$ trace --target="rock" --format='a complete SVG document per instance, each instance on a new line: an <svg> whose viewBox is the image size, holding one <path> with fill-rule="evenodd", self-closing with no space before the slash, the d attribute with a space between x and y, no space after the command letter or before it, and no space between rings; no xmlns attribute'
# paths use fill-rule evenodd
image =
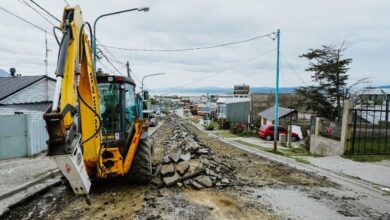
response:
<svg viewBox="0 0 390 220"><path fill-rule="evenodd" d="M205 171L206 167L205 162L203 160L199 159L196 159L188 161L190 165L189 169L188 170L185 175L187 177L192 177L198 175L203 172Z"/></svg>
<svg viewBox="0 0 390 220"><path fill-rule="evenodd" d="M186 173L190 166L189 162L185 161L180 162L178 165L177 163L176 170L179 174L183 176Z"/></svg>
<svg viewBox="0 0 390 220"><path fill-rule="evenodd" d="M179 161L182 154L182 150L179 148L177 148L177 150L173 152L172 152L168 155L171 160L176 163Z"/></svg>
<svg viewBox="0 0 390 220"><path fill-rule="evenodd" d="M198 142L191 140L193 141L188 141L187 143L187 147L192 151L196 151L202 147L198 144Z"/></svg>
<svg viewBox="0 0 390 220"><path fill-rule="evenodd" d="M177 184L178 187L182 187L183 185L183 183L179 182Z"/></svg>
<svg viewBox="0 0 390 220"><path fill-rule="evenodd" d="M191 184L192 187L193 185L193 188L198 189L202 189L203 187L203 186L195 181L192 181Z"/></svg>
<svg viewBox="0 0 390 220"><path fill-rule="evenodd" d="M169 163L170 161L169 155L165 155L167 156L164 156L163 160L165 164Z"/></svg>
<svg viewBox="0 0 390 220"><path fill-rule="evenodd" d="M189 152L185 154L182 154L180 157L181 160L186 161L190 160L191 158L191 153Z"/></svg>
<svg viewBox="0 0 390 220"><path fill-rule="evenodd" d="M163 181L166 186L170 186L178 182L179 180L180 182L180 175L175 172L173 176L164 177L163 180Z"/></svg>
<svg viewBox="0 0 390 220"><path fill-rule="evenodd" d="M210 152L208 150L204 148L201 148L197 150L197 153L200 154L207 154Z"/></svg>
<svg viewBox="0 0 390 220"><path fill-rule="evenodd" d="M229 184L230 183L229 179L225 178L224 178L220 181L225 184Z"/></svg>
<svg viewBox="0 0 390 220"><path fill-rule="evenodd" d="M165 164L167 165L163 165L160 172L163 177L169 176L173 175L175 171L173 165L174 164Z"/></svg>
<svg viewBox="0 0 390 220"><path fill-rule="evenodd" d="M207 175L213 176L217 176L217 174L212 170L208 168L207 167L205 171Z"/></svg>
<svg viewBox="0 0 390 220"><path fill-rule="evenodd" d="M211 187L213 184L212 179L211 181L210 177L203 175L199 176L194 179L199 183L206 187Z"/></svg>
<svg viewBox="0 0 390 220"><path fill-rule="evenodd" d="M151 183L157 186L161 186L163 183L160 177L161 176L155 176L151 181Z"/></svg>
<svg viewBox="0 0 390 220"><path fill-rule="evenodd" d="M187 180L183 180L185 181L183 182L185 186L187 186L191 184L192 180L190 179L185 179Z"/></svg>

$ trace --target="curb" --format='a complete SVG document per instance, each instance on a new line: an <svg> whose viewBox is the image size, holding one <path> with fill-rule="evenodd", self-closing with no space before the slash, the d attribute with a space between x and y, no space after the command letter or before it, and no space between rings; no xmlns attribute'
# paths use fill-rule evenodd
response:
<svg viewBox="0 0 390 220"><path fill-rule="evenodd" d="M22 184L2 194L0 194L0 200L2 200L8 198L17 193L28 188L41 182L49 178L53 178L58 175L60 174L59 168L58 170L57 168L44 174L35 179L28 182Z"/></svg>

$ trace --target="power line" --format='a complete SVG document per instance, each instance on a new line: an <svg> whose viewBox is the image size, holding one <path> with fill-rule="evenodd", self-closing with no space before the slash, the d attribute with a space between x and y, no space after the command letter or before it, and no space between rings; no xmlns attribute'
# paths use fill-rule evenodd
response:
<svg viewBox="0 0 390 220"><path fill-rule="evenodd" d="M30 0L30 1L42 10L51 17L59 22L61 22L61 20L56 17L41 6L33 0Z"/></svg>
<svg viewBox="0 0 390 220"><path fill-rule="evenodd" d="M57 26L54 24L49 20L48 19L47 17L42 14L40 13L42 12L40 12L29 4L24 0L18 0L19 2L29 7L30 8L45 20L53 26Z"/></svg>
<svg viewBox="0 0 390 220"><path fill-rule="evenodd" d="M43 28L35 24L34 24L31 22L15 14L4 8L0 6L0 9L13 16L25 22L26 23L27 23L43 32L53 35L53 34L49 32Z"/></svg>
<svg viewBox="0 0 390 220"><path fill-rule="evenodd" d="M307 86L307 84L296 71L290 63L283 55L282 53L281 56L283 60L284 60L293 72L304 85Z"/></svg>
<svg viewBox="0 0 390 220"><path fill-rule="evenodd" d="M239 41L232 42L214 45L212 46L197 47L191 48L171 49L148 49L130 48L126 48L113 46L105 45L101 45L99 46L104 46L108 48L121 50L134 51L154 52L177 52L181 51L200 50L211 49L215 48L228 46L238 44L244 43L256 40L262 38L266 37L270 37L276 33L274 31L273 33L265 34L266 35L261 35L247 39Z"/></svg>
<svg viewBox="0 0 390 220"><path fill-rule="evenodd" d="M263 57L275 51L275 49L271 49L273 50L268 51L265 53L259 56L256 56L249 59L243 61L233 66L221 71L215 73L210 76L200 79L196 79L198 80L194 81L177 86L175 87L181 87L186 86L200 82L201 82L214 77L221 74L234 69L241 65L252 61Z"/></svg>

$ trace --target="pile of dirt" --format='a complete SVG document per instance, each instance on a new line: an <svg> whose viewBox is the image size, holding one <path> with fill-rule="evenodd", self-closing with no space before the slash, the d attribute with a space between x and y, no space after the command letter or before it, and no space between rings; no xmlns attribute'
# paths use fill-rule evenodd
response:
<svg viewBox="0 0 390 220"><path fill-rule="evenodd" d="M162 161L155 166L155 177L153 178L152 183L159 186L167 186L190 187L197 189L207 188L215 186L220 187L232 186L237 181L234 172L235 168L225 161L214 154L209 147L200 143L195 135L187 130L182 121L175 121L175 126L171 136L163 143L164 147L164 156Z"/></svg>

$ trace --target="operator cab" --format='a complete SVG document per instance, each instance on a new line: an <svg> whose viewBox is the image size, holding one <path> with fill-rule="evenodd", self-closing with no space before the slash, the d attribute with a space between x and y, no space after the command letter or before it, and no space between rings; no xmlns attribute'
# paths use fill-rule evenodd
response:
<svg viewBox="0 0 390 220"><path fill-rule="evenodd" d="M98 76L97 79L100 97L100 114L102 122L101 130L102 134L103 144L112 147L128 146L130 143L130 138L134 132L134 124L136 119L142 117L142 99L135 94L135 82L130 78L122 76L113 76L105 75L103 76ZM141 109L138 108L137 102L141 102Z"/></svg>

